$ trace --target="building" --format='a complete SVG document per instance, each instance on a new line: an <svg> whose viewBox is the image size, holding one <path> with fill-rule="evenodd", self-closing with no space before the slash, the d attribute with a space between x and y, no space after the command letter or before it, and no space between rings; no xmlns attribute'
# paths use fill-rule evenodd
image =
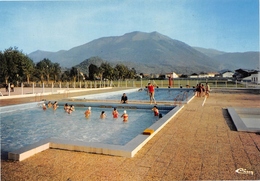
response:
<svg viewBox="0 0 260 181"><path fill-rule="evenodd" d="M208 72L208 76L211 77L216 77L214 76L218 73L214 72Z"/></svg>
<svg viewBox="0 0 260 181"><path fill-rule="evenodd" d="M256 73L251 74L251 82L256 84L260 84L260 72L259 71Z"/></svg>
<svg viewBox="0 0 260 181"><path fill-rule="evenodd" d="M226 78L232 78L234 74L234 72L230 71L226 71L222 73L221 72L221 77Z"/></svg>
<svg viewBox="0 0 260 181"><path fill-rule="evenodd" d="M235 72L233 76L234 78L235 76L236 80L241 81L241 80L245 80L244 78L248 77L247 78L251 77L252 74L258 74L258 70L254 70L242 69L238 69L236 70L235 71ZM250 79L251 81L251 78Z"/></svg>
<svg viewBox="0 0 260 181"><path fill-rule="evenodd" d="M162 74L158 77L161 79L168 79L170 77L175 78L179 78L179 77L175 72L171 72L171 73Z"/></svg>
<svg viewBox="0 0 260 181"><path fill-rule="evenodd" d="M192 78L199 78L199 75L196 73L191 74L189 77Z"/></svg>

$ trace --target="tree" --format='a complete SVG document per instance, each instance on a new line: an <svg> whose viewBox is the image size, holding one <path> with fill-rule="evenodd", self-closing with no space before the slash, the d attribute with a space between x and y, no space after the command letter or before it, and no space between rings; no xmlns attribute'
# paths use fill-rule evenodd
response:
<svg viewBox="0 0 260 181"><path fill-rule="evenodd" d="M10 77L8 66L7 60L4 54L5 53L0 52L0 60L1 64L0 69L0 74L1 82L5 81L6 85L8 83L9 75Z"/></svg>
<svg viewBox="0 0 260 181"><path fill-rule="evenodd" d="M76 77L77 79L78 73L79 73L77 68L76 67L72 67L70 71L70 76L73 77L73 81L76 82ZM78 81L79 81L79 80L78 79Z"/></svg>
<svg viewBox="0 0 260 181"><path fill-rule="evenodd" d="M52 63L51 60L44 58L44 59L37 63L36 66L36 74L41 81L42 83L46 77L47 82L48 84L51 78L55 83L60 78L61 74L61 68L59 64L60 63Z"/></svg>
<svg viewBox="0 0 260 181"><path fill-rule="evenodd" d="M128 71L128 73L127 77L132 79L133 78L136 76L136 72L135 68L132 68L132 69Z"/></svg>
<svg viewBox="0 0 260 181"><path fill-rule="evenodd" d="M29 79L32 73L34 68L34 64L32 60L26 55L21 52L23 51L19 51L17 47L12 48L12 46L4 51L4 53L1 52L0 56L1 68L0 66L1 74L1 78L2 76L5 82L5 83L21 80L19 81L27 80L29 83Z"/></svg>
<svg viewBox="0 0 260 181"><path fill-rule="evenodd" d="M112 80L113 76L114 69L113 68L109 63L102 63L100 67L101 71L100 74L102 71L102 77L107 79Z"/></svg>
<svg viewBox="0 0 260 181"><path fill-rule="evenodd" d="M24 56L26 57L22 60L21 64L21 68L22 70L21 75L26 77L26 80L29 85L30 81L30 78L34 70L35 66L32 60L27 56Z"/></svg>
<svg viewBox="0 0 260 181"><path fill-rule="evenodd" d="M125 65L121 64L117 64L115 68L116 70L117 68L118 74L119 72L117 79L123 79L127 78L128 70L128 69Z"/></svg>
<svg viewBox="0 0 260 181"><path fill-rule="evenodd" d="M98 75L99 71L97 66L93 64L90 64L89 69L89 79L91 80L95 80L96 75Z"/></svg>
<svg viewBox="0 0 260 181"><path fill-rule="evenodd" d="M61 76L61 80L64 81L70 81L70 71L67 70L63 72Z"/></svg>
<svg viewBox="0 0 260 181"><path fill-rule="evenodd" d="M52 74L54 78L54 82L58 81L58 80L60 77L61 72L61 68L59 64L60 63L54 63L52 67Z"/></svg>

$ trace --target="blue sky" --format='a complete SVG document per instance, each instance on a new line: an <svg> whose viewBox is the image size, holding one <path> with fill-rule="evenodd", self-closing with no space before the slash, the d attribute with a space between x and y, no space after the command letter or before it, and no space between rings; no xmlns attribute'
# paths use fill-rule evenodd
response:
<svg viewBox="0 0 260 181"><path fill-rule="evenodd" d="M133 31L150 32L156 31L171 38L184 42L191 46L216 49L221 51L234 52L259 51L259 0L89 0L85 1L0 1L0 20L1 24L0 29L0 50L3 51L10 47L15 47L27 54L37 50L51 51L68 50L72 48L102 37L115 36L119 36Z"/></svg>

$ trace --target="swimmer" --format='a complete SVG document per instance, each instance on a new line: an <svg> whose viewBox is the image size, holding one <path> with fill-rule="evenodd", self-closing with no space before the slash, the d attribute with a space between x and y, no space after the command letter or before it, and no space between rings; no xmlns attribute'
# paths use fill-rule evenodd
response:
<svg viewBox="0 0 260 181"><path fill-rule="evenodd" d="M100 117L102 119L106 118L106 116L105 111L102 111Z"/></svg>
<svg viewBox="0 0 260 181"><path fill-rule="evenodd" d="M74 105L71 105L70 108L72 111L75 111L75 109Z"/></svg>
<svg viewBox="0 0 260 181"><path fill-rule="evenodd" d="M56 110L58 106L58 104L56 100L53 104L53 109Z"/></svg>
<svg viewBox="0 0 260 181"><path fill-rule="evenodd" d="M159 116L159 111L157 107L158 106L154 106L152 109L153 113L154 111L154 116Z"/></svg>
<svg viewBox="0 0 260 181"><path fill-rule="evenodd" d="M47 108L45 104L43 103L42 107L44 111L45 110L47 109Z"/></svg>
<svg viewBox="0 0 260 181"><path fill-rule="evenodd" d="M66 103L64 106L65 113L66 112L68 112L69 108L70 108L68 104Z"/></svg>
<svg viewBox="0 0 260 181"><path fill-rule="evenodd" d="M50 100L47 105L49 109L50 108L52 107L52 104Z"/></svg>
<svg viewBox="0 0 260 181"><path fill-rule="evenodd" d="M124 112L121 117L122 119L123 117L123 122L127 122L128 120L128 115L125 109Z"/></svg>
<svg viewBox="0 0 260 181"><path fill-rule="evenodd" d="M91 112L91 107L87 107L89 108L85 111L85 117L88 118L90 116Z"/></svg>
<svg viewBox="0 0 260 181"><path fill-rule="evenodd" d="M74 110L70 107L67 112L69 113L67 114L71 114L73 111Z"/></svg>
<svg viewBox="0 0 260 181"><path fill-rule="evenodd" d="M114 110L112 112L113 118L118 118L119 113L118 112L116 108L114 108Z"/></svg>

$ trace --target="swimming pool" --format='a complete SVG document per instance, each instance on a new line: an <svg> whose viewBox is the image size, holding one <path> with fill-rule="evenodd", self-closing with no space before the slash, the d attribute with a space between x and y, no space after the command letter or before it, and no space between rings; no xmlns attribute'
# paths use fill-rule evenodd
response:
<svg viewBox="0 0 260 181"><path fill-rule="evenodd" d="M12 106L1 107L1 152L11 152L24 147L48 138L60 139L70 141L78 141L91 143L99 143L113 145L125 145L138 135L142 134L143 130L158 122L159 117L154 117L152 110L151 112L152 105L134 105L108 104L84 103L70 102L69 104L75 105L76 111L71 114L66 113L63 109L64 102L60 102L59 105L61 105L57 110L49 109L45 111L35 103ZM125 109L129 116L129 121L126 123L122 122L122 118L112 118L112 111L114 107L117 107L119 113L122 114ZM159 110L164 116L175 107L172 106L158 106ZM89 118L85 118L84 112L88 106L92 107L92 113ZM108 117L104 119L99 118L101 111L105 111Z"/></svg>
<svg viewBox="0 0 260 181"><path fill-rule="evenodd" d="M254 108L228 107L227 109L231 117L233 122L236 127L237 131L251 132L260 133L260 109L258 108Z"/></svg>
<svg viewBox="0 0 260 181"><path fill-rule="evenodd" d="M96 100L117 101L119 102L123 93L127 93L126 94L128 98L129 102L134 101L134 102L138 101L142 102L145 101L149 101L149 96L146 89L139 91L139 89L129 89L131 90L118 91L111 93L103 93L91 95L77 96L72 98L78 100L76 99ZM180 101L183 103L187 103L194 95L194 89L190 89L184 88L185 89L169 88L156 88L155 91L155 98L157 102L169 102Z"/></svg>
<svg viewBox="0 0 260 181"><path fill-rule="evenodd" d="M158 117L154 117L152 111L147 109L126 109L129 116L129 121L126 123L122 122L122 118L112 118L112 108L108 108L92 107L92 113L89 118L85 118L84 113L86 109L85 107L76 107L76 111L71 114L66 113L61 107L54 111L51 108L44 111L39 107L38 107L6 113L1 113L2 120L1 123L1 146L4 151L12 151L18 149L23 146L31 144L42 139L50 137L67 139L68 140L92 142L98 142L110 144L123 145L140 133L146 128L152 125L156 121L158 120ZM106 111L107 116L104 120L99 118L101 111ZM120 115L123 113L123 109L117 109ZM160 110L161 113L166 114L168 110Z"/></svg>

